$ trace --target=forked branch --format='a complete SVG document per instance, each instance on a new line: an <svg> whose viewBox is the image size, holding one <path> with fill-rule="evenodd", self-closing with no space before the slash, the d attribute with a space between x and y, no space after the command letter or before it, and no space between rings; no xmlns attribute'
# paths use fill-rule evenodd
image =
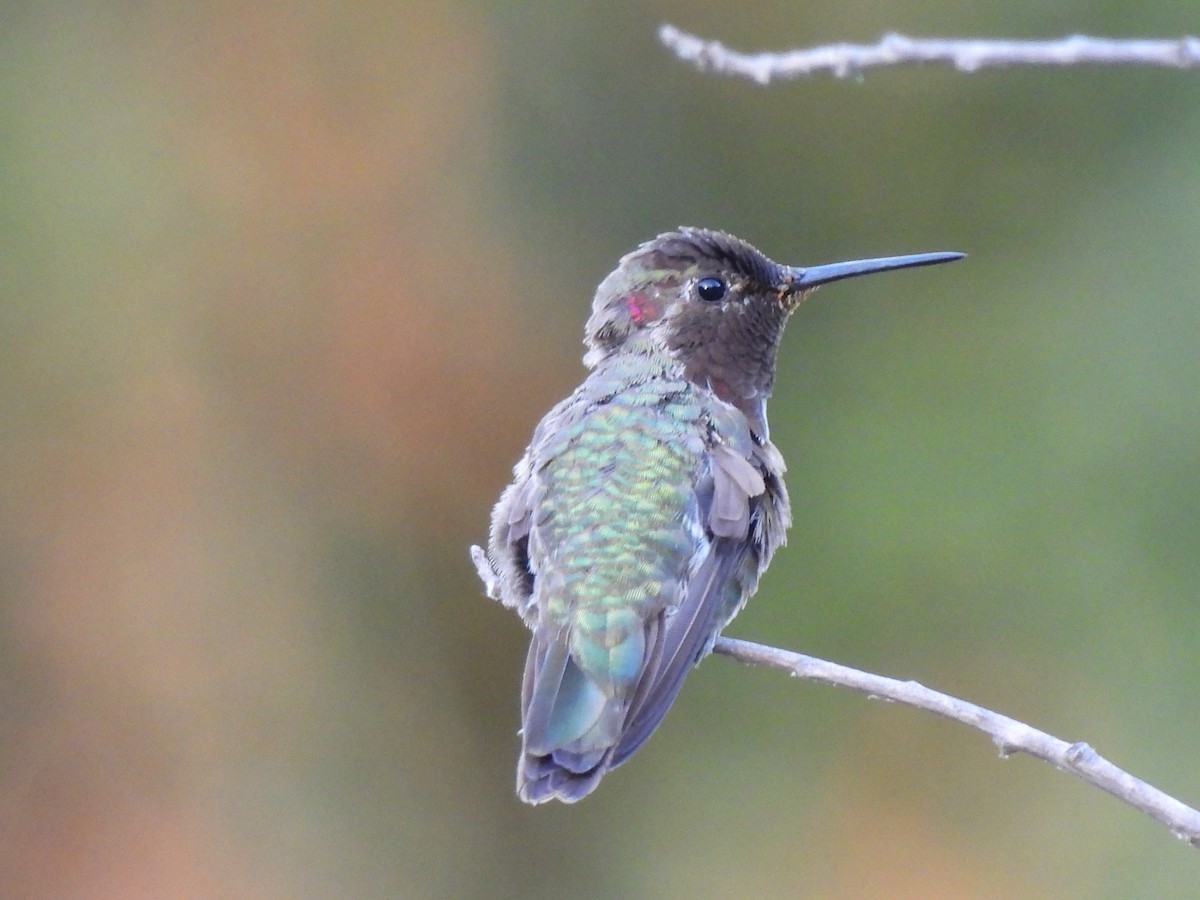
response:
<svg viewBox="0 0 1200 900"><path fill-rule="evenodd" d="M1003 756L1022 752L1046 761L1109 793L1167 826L1179 838L1200 849L1200 812L1126 772L1099 755L1086 742L1069 743L1009 717L925 687L914 681L902 681L868 673L827 661L794 652L722 636L714 645L714 652L750 664L777 668L796 677L850 688L872 696L926 710L975 728L989 735Z"/></svg>

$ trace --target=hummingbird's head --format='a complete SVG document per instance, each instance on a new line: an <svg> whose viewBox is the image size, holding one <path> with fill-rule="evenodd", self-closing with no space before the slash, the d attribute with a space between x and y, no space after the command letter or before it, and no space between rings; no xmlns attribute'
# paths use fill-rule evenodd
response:
<svg viewBox="0 0 1200 900"><path fill-rule="evenodd" d="M778 332L796 300L785 288L789 272L746 242L725 233L694 228L682 228L648 241L621 259L619 265L598 287L586 331L590 363L632 343L650 342L685 358L691 349L721 341L736 320L752 313L755 319L765 317L775 324L766 330ZM778 335L772 335L769 343L777 342Z"/></svg>
<svg viewBox="0 0 1200 900"><path fill-rule="evenodd" d="M823 283L864 274L949 261L963 256L957 253L940 253L857 261L804 268L779 265L743 240L723 232L684 227L646 242L622 259L617 268L599 285L586 329L587 365L593 366L612 353L625 349L644 352L664 350L682 364L689 379L714 389L720 397L741 407L754 406L771 393L777 350L788 316L808 293Z"/></svg>

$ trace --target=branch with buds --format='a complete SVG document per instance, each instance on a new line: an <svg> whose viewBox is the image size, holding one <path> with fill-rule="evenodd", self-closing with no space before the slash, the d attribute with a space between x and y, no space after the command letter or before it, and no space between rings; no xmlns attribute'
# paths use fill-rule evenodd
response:
<svg viewBox="0 0 1200 900"><path fill-rule="evenodd" d="M902 681L873 674L794 652L721 636L714 645L714 652L750 664L780 669L795 677L851 688L872 697L900 703L929 711L980 730L990 736L1004 758L1018 752L1028 754L1078 776L1086 782L1107 792L1165 825L1179 838L1200 849L1200 812L1123 770L1102 757L1085 742L1069 743L1016 720L971 703L925 687L914 681Z"/></svg>
<svg viewBox="0 0 1200 900"><path fill-rule="evenodd" d="M1078 35L1051 41L920 39L894 34L885 35L876 45L837 44L782 52L743 53L665 24L659 30L659 40L679 58L693 63L702 70L746 78L764 85L775 79L791 79L827 71L840 78L856 75L867 68L922 63L948 64L963 72L974 72L984 68L1014 66L1136 65L1178 68L1200 67L1200 39L1190 36L1164 40L1106 39Z"/></svg>

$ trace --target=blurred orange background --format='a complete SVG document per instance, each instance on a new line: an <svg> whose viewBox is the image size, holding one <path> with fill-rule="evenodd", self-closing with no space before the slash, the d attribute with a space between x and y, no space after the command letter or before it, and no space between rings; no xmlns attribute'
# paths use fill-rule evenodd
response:
<svg viewBox="0 0 1200 900"><path fill-rule="evenodd" d="M526 809L513 796L519 678L526 638L517 618L485 598L466 557L539 416L582 377L580 339L593 288L625 250L678 223L727 228L792 264L949 248L972 253L966 264L826 289L798 315L786 340L771 420L798 512L790 543L732 633L936 686L1082 741L1187 802L1200 802L1195 755L1200 638L1200 315L1195 238L1200 220L1200 109L1194 72L1140 70L996 71L967 76L931 67L760 87L701 74L671 59L654 38L664 19L746 48L873 40L889 29L931 35L1056 37L1074 31L1171 36L1195 27L1191 6L951 4L765 4L750 18L726 4L412 3L15 4L0 13L0 254L0 894L15 897L1194 897L1195 853L1128 807L1026 758L1000 763L986 738L928 716L714 659L697 669L656 738L581 806Z"/></svg>

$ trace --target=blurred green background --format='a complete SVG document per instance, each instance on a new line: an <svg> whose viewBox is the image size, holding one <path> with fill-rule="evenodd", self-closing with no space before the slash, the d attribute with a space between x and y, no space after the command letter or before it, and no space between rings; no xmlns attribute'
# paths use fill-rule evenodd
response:
<svg viewBox="0 0 1200 900"><path fill-rule="evenodd" d="M733 3L67 3L0 8L0 893L14 897L1057 897L1195 897L1200 858L1161 827L1079 781L1021 756L1002 763L985 737L931 716L713 658L696 670L657 736L581 806L526 808L512 794L524 628L484 596L466 557L539 416L582 378L580 337L595 284L636 243L681 223L727 228L792 264L939 249L968 250L965 263L827 287L798 313L786 337L771 419L796 508L791 540L731 633L933 685L1078 740L1188 802L1200 803L1200 252L1200 73L1145 69L995 70L969 76L934 67L760 86L698 74L655 43L662 20L749 49L874 40L888 30L943 36L1173 36L1196 30L1195 2L768 3L740 12Z"/></svg>

